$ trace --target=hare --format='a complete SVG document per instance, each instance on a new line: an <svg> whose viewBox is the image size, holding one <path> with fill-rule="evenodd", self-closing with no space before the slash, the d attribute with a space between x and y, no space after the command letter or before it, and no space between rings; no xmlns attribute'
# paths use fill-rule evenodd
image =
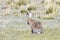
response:
<svg viewBox="0 0 60 40"><path fill-rule="evenodd" d="M32 18L32 13L31 12L27 12L28 17L27 24L30 25L31 31L33 33L37 34L41 34L42 32L42 26L41 22L37 21L33 19Z"/></svg>

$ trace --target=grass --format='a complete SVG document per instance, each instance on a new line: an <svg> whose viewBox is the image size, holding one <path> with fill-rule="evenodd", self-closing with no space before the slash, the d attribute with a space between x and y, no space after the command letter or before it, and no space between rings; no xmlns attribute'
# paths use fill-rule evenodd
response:
<svg viewBox="0 0 60 40"><path fill-rule="evenodd" d="M35 6L31 6L27 8L29 12L31 10L36 10L36 7Z"/></svg>
<svg viewBox="0 0 60 40"><path fill-rule="evenodd" d="M54 18L52 17L48 18L42 18L45 19L51 20L49 19L54 20Z"/></svg>
<svg viewBox="0 0 60 40"><path fill-rule="evenodd" d="M20 15L16 12L14 12L13 14L14 16L18 16Z"/></svg>
<svg viewBox="0 0 60 40"><path fill-rule="evenodd" d="M25 9L21 10L21 13L26 13L27 11L28 10L23 10Z"/></svg>
<svg viewBox="0 0 60 40"><path fill-rule="evenodd" d="M60 2L56 2L56 4L60 5Z"/></svg>
<svg viewBox="0 0 60 40"><path fill-rule="evenodd" d="M15 28L8 28L10 29L7 28L5 29L0 29L0 40L60 40L60 30L59 32L60 29L54 29L52 30L48 29L44 29L42 34L38 35L39 34L31 34L30 30L26 31L22 31L18 30Z"/></svg>
<svg viewBox="0 0 60 40"><path fill-rule="evenodd" d="M46 14L50 14L53 13L53 8L50 7L47 11L46 9Z"/></svg>
<svg viewBox="0 0 60 40"><path fill-rule="evenodd" d="M22 5L26 5L31 2L28 1L30 0L19 0L19 2L17 2L19 6Z"/></svg>
<svg viewBox="0 0 60 40"><path fill-rule="evenodd" d="M9 16L9 14L8 13L4 13L3 16Z"/></svg>

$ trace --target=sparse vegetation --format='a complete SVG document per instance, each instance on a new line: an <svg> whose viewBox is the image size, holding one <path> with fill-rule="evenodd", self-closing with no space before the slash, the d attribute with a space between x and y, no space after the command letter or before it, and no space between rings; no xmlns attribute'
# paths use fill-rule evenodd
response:
<svg viewBox="0 0 60 40"><path fill-rule="evenodd" d="M28 11L26 10L21 10L21 13L26 13Z"/></svg>
<svg viewBox="0 0 60 40"><path fill-rule="evenodd" d="M50 7L50 9L49 7L47 11L46 9L46 14L50 14L53 13L53 8Z"/></svg>
<svg viewBox="0 0 60 40"><path fill-rule="evenodd" d="M9 14L8 13L4 13L3 16L9 16Z"/></svg>
<svg viewBox="0 0 60 40"><path fill-rule="evenodd" d="M28 9L27 10L26 12L26 9L22 9L24 8L22 7L23 8L19 10L21 10L21 13L26 13L27 11L35 10L37 8L34 6L29 5L29 7L26 7L28 3L29 4L30 4L30 0L18 0L18 2L13 2L12 0L8 0L7 3L8 5L12 6L13 10L14 8L18 10L20 7L20 6L24 6ZM12 3L12 4L11 5L11 3Z"/></svg>
<svg viewBox="0 0 60 40"><path fill-rule="evenodd" d="M60 2L56 2L56 4L60 5Z"/></svg>
<svg viewBox="0 0 60 40"><path fill-rule="evenodd" d="M29 2L29 0L20 0L16 3L20 6L21 5L27 5Z"/></svg>
<svg viewBox="0 0 60 40"><path fill-rule="evenodd" d="M54 17L49 17L51 18L44 18L42 19L49 20L54 20Z"/></svg>
<svg viewBox="0 0 60 40"><path fill-rule="evenodd" d="M6 4L10 5L12 1L13 0L7 0Z"/></svg>
<svg viewBox="0 0 60 40"><path fill-rule="evenodd" d="M43 4L44 2L44 0L40 3Z"/></svg>
<svg viewBox="0 0 60 40"><path fill-rule="evenodd" d="M32 6L30 7L28 7L27 9L23 9L22 8L21 13L26 13L28 11L36 10L36 7Z"/></svg>
<svg viewBox="0 0 60 40"><path fill-rule="evenodd" d="M14 16L18 16L20 15L16 12L14 12L13 14Z"/></svg>
<svg viewBox="0 0 60 40"><path fill-rule="evenodd" d="M36 10L36 8L37 7L31 6L27 8L29 11L32 10Z"/></svg>
<svg viewBox="0 0 60 40"><path fill-rule="evenodd" d="M41 18L39 15L37 18Z"/></svg>

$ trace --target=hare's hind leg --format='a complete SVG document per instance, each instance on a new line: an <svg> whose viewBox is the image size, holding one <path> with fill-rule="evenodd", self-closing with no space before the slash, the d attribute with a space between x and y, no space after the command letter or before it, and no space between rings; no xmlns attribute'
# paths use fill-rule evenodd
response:
<svg viewBox="0 0 60 40"><path fill-rule="evenodd" d="M31 32L34 33L32 28Z"/></svg>
<svg viewBox="0 0 60 40"><path fill-rule="evenodd" d="M33 29L33 33L38 34L42 34L42 30L40 29Z"/></svg>

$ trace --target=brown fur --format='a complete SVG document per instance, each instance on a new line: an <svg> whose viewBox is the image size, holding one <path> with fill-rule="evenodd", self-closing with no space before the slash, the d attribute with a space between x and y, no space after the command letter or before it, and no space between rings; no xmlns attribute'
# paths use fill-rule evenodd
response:
<svg viewBox="0 0 60 40"><path fill-rule="evenodd" d="M35 29L40 30L38 29L42 29L42 26L40 22L32 19L30 17L27 21L27 22L30 26L32 30Z"/></svg>

